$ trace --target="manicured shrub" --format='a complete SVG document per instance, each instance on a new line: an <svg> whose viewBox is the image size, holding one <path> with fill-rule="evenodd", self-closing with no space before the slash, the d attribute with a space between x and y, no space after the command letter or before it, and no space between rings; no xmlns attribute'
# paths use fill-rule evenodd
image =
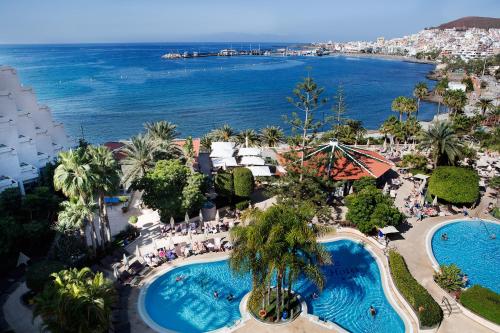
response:
<svg viewBox="0 0 500 333"><path fill-rule="evenodd" d="M429 328L437 325L443 320L443 312L441 308L424 287L419 284L412 276L407 267L403 257L397 252L393 250L389 252L389 263L391 275L397 288L416 312L419 322L421 328Z"/></svg>
<svg viewBox="0 0 500 333"><path fill-rule="evenodd" d="M253 193L254 187L254 179L252 173L249 169L242 167L234 169L233 173L234 185L234 192L237 197L247 198Z"/></svg>
<svg viewBox="0 0 500 333"><path fill-rule="evenodd" d="M47 260L43 260L35 263L31 265L27 268L26 275L26 284L28 288L37 293L42 291L47 283L52 279L51 274L62 270L65 268L64 264L58 261Z"/></svg>
<svg viewBox="0 0 500 333"><path fill-rule="evenodd" d="M237 202L235 205L236 209L242 211L248 208L250 204L250 200L242 200L244 201Z"/></svg>
<svg viewBox="0 0 500 333"><path fill-rule="evenodd" d="M432 196L436 196L440 199L452 204L460 205L461 204L472 204L479 198L479 178L476 172L472 169L450 166L445 166L436 168L429 179L429 185L428 189Z"/></svg>
<svg viewBox="0 0 500 333"><path fill-rule="evenodd" d="M231 172L225 171L221 171L216 174L214 180L215 189L218 195L231 199L234 194L234 186L233 175Z"/></svg>
<svg viewBox="0 0 500 333"><path fill-rule="evenodd" d="M500 295L489 289L478 285L474 285L463 292L460 297L461 304L473 312L499 325L500 325Z"/></svg>
<svg viewBox="0 0 500 333"><path fill-rule="evenodd" d="M135 224L138 222L138 217L134 215L133 215L131 216L130 216L128 221L130 222L128 223Z"/></svg>

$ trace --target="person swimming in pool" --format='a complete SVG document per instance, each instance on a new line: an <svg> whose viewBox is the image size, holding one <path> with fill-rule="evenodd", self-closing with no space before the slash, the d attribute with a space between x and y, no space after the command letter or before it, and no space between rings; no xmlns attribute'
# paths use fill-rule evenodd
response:
<svg viewBox="0 0 500 333"><path fill-rule="evenodd" d="M219 296L218 291L214 291L213 295L214 297L214 298L218 299Z"/></svg>
<svg viewBox="0 0 500 333"><path fill-rule="evenodd" d="M230 292L226 298L229 302L233 301L234 297L235 296L231 293Z"/></svg>
<svg viewBox="0 0 500 333"><path fill-rule="evenodd" d="M448 236L447 233L443 233L441 236L441 240L445 240L444 241L448 240Z"/></svg>
<svg viewBox="0 0 500 333"><path fill-rule="evenodd" d="M370 308L369 310L372 317L375 317L376 313L376 312L375 308L371 305L370 304Z"/></svg>
<svg viewBox="0 0 500 333"><path fill-rule="evenodd" d="M319 296L315 291L312 295L312 299L316 300L317 298L318 300Z"/></svg>
<svg viewBox="0 0 500 333"><path fill-rule="evenodd" d="M180 275L176 277L176 282L182 281L184 278L184 276L182 275Z"/></svg>

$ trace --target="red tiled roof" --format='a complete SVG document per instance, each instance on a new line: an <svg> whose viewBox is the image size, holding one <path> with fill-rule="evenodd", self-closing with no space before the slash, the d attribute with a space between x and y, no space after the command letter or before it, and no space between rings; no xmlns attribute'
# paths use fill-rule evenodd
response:
<svg viewBox="0 0 500 333"><path fill-rule="evenodd" d="M336 155L329 175L336 181L347 180L356 180L365 177L372 177L379 178L393 167L393 163L389 161L381 155L375 152L366 149L352 148L361 153L349 152L352 156L370 170L371 174L359 165L346 157L338 151L336 151ZM280 165L286 166L288 160L283 156L278 153L277 158ZM324 154L317 154L314 158L318 160L327 156ZM319 173L324 173L326 166L323 166L318 169ZM304 162L305 166L307 166L307 161ZM369 156L375 157L371 159ZM311 163L316 166L316 163ZM362 154L370 155L366 156Z"/></svg>

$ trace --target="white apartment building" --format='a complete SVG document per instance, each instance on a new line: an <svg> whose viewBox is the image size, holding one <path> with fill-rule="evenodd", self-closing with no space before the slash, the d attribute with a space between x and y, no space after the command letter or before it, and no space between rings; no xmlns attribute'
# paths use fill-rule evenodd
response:
<svg viewBox="0 0 500 333"><path fill-rule="evenodd" d="M60 151L70 148L70 141L65 132L63 125L53 120L51 110L46 106L38 104L33 88L22 87L16 72L12 67L0 66L0 192L8 188L19 187L24 194L24 184L30 183L37 180L39 176L39 170L44 167L46 163L55 159Z"/></svg>

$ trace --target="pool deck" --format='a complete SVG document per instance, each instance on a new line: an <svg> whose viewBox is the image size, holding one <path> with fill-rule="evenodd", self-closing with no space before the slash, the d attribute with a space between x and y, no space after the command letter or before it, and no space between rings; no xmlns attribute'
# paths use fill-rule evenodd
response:
<svg viewBox="0 0 500 333"><path fill-rule="evenodd" d="M438 303L441 303L444 296L448 299L452 306L453 311L450 316L445 310L444 319L437 331L439 333L473 332L475 333L500 332L496 327L489 328L468 316L462 311L456 301L447 293L436 284L433 279L434 270L432 262L427 253L427 236L433 227L444 222L458 219L465 220L464 216L460 214L451 216L426 218L418 223L415 218L409 219L410 228L406 232L402 234L402 239L395 240L391 242L404 257L410 271L417 281L424 286ZM482 198L481 202L475 209L471 211L471 216L492 220L491 216L484 213L485 209L492 200L491 192L487 192Z"/></svg>

